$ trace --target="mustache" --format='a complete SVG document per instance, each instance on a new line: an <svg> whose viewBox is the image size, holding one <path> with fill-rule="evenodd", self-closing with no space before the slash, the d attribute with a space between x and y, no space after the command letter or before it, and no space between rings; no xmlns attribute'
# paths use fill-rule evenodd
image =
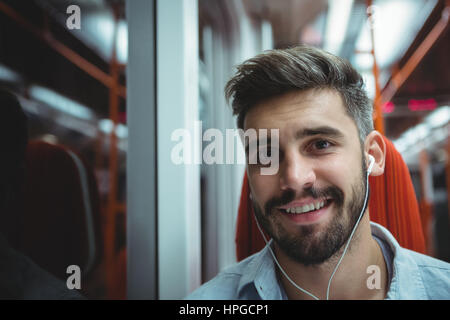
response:
<svg viewBox="0 0 450 320"><path fill-rule="evenodd" d="M344 195L343 191L339 188L334 186L330 186L322 189L317 189L313 187L308 188L303 190L303 192L297 198L312 197L313 199L324 198L332 198L336 205L339 206L343 205L344 201ZM296 190L290 189L285 191L278 197L274 197L267 201L264 207L264 212L268 215L272 214L272 209L276 207L285 205L296 199Z"/></svg>

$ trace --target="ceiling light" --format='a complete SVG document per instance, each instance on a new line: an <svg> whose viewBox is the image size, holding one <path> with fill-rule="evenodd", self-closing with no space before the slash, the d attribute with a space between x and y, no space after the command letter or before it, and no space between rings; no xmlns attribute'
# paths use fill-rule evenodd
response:
<svg viewBox="0 0 450 320"><path fill-rule="evenodd" d="M50 89L36 85L32 85L29 91L30 97L47 105L57 110L81 119L90 120L95 118L93 111L87 107L75 101L61 95Z"/></svg>

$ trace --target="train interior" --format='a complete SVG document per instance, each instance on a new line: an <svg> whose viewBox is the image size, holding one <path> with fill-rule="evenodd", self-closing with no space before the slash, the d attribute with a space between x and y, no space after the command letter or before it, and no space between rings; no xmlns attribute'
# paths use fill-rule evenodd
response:
<svg viewBox="0 0 450 320"><path fill-rule="evenodd" d="M346 59L362 74L375 108L375 128L392 142L407 164L419 206L427 254L450 263L450 213L448 199L450 188L450 30L449 26L450 2L443 0L164 0L0 0L0 86L9 90L17 96L28 118L27 168L21 201L8 211L1 228L12 245L56 277L65 282L67 265L79 265L82 271L81 293L89 299L180 299L236 261L236 223L245 166L243 160L233 164L209 164L199 159L183 166L174 164L170 157L174 146L173 132L182 127L192 132L192 147L200 150L209 144L202 137L206 130L236 128L236 121L224 97L223 87L235 71L234 66L266 50L291 47L304 43L321 48ZM236 145L236 154L242 158L242 146Z"/></svg>

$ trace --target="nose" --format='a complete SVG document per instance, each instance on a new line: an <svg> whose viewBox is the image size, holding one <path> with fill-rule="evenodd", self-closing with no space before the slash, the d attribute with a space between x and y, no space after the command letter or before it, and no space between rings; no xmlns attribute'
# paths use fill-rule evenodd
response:
<svg viewBox="0 0 450 320"><path fill-rule="evenodd" d="M313 186L316 180L316 175L314 170L313 161L312 159L308 159L299 154L293 153L289 154L285 154L284 158L280 164L280 188L284 191L290 189L300 192L305 189L309 188Z"/></svg>

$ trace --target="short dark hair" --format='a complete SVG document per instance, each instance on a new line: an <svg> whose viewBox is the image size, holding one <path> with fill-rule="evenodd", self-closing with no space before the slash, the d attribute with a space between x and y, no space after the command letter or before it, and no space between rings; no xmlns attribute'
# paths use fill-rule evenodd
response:
<svg viewBox="0 0 450 320"><path fill-rule="evenodd" d="M256 56L237 66L237 72L228 82L225 88L225 94L228 101L232 99L233 114L237 116L237 126L243 130L245 116L250 109L260 102L292 91L301 90L330 88L339 92L344 101L348 115L354 120L358 128L360 141L364 142L365 138L373 129L373 121L372 117L373 107L364 88L364 82L361 76L351 65L348 61L320 49L304 45L286 49L270 50Z"/></svg>

